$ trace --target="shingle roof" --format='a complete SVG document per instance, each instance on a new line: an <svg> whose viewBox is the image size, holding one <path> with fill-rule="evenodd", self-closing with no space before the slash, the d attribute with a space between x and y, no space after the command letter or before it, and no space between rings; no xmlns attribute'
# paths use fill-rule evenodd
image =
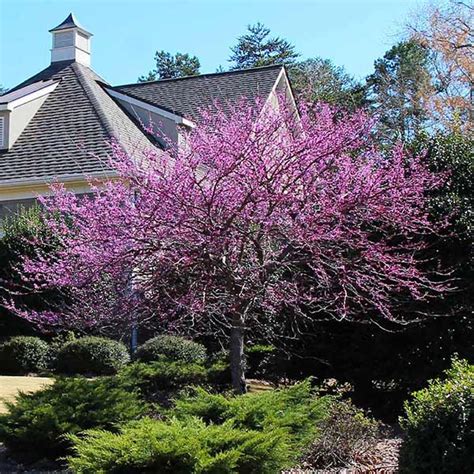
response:
<svg viewBox="0 0 474 474"><path fill-rule="evenodd" d="M56 80L60 82L28 124L10 150L0 153L0 182L35 179L39 178L46 180L68 175L84 176L107 171L108 142L112 139L117 139L128 152L133 153L137 147L141 149L151 146L151 142L142 131L141 127L109 96L97 81L104 81L90 69L76 62L66 61L53 63L47 68L16 87L13 92L21 88L41 81Z"/></svg>
<svg viewBox="0 0 474 474"><path fill-rule="evenodd" d="M22 88L35 88L47 81L59 81L57 87L52 91L11 148L7 151L0 152L0 185L7 185L19 181L63 179L67 176L84 177L98 173L107 174L110 170L107 165L110 139L116 139L131 154L152 146L141 125L122 108L103 88L107 83L89 68L74 61L53 62L47 68L10 90L8 94L14 94ZM244 97L252 99L258 96L268 97L281 71L281 65L259 68L121 86L112 89L193 120L199 120L199 111L210 106L216 101L225 104L234 102Z"/></svg>
<svg viewBox="0 0 474 474"><path fill-rule="evenodd" d="M190 119L199 120L199 111L213 105L216 101L223 105L237 101L244 97L253 99L259 96L266 98L272 90L281 71L282 67L277 65L251 69L201 75L175 79L168 79L144 83L123 85L113 88L119 91Z"/></svg>

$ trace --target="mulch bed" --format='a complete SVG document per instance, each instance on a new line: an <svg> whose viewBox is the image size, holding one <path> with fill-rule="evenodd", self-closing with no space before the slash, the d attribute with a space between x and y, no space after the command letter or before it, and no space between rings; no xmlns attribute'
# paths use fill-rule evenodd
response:
<svg viewBox="0 0 474 474"><path fill-rule="evenodd" d="M371 474L394 474L398 472L398 466L399 452L402 442L401 437L395 435L390 437L380 439L374 446L364 451L360 456L356 456L351 465L327 470L325 469L315 469L308 465L303 465L293 469L284 472L283 474Z"/></svg>
<svg viewBox="0 0 474 474"><path fill-rule="evenodd" d="M40 462L28 467L17 463L7 456L6 448L0 443L0 474L67 474L68 471L64 470L58 470L54 464L49 462Z"/></svg>

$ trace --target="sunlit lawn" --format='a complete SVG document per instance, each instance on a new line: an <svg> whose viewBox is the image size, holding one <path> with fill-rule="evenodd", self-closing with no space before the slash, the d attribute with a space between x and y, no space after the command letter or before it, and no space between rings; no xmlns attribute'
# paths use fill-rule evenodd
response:
<svg viewBox="0 0 474 474"><path fill-rule="evenodd" d="M0 376L0 413L6 412L3 400L12 400L19 391L28 392L33 392L38 390L46 385L53 383L53 378L39 377L7 376L6 376Z"/></svg>

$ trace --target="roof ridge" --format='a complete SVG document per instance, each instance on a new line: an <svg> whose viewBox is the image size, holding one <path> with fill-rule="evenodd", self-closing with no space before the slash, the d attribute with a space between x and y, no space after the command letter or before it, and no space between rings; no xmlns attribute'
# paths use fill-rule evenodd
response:
<svg viewBox="0 0 474 474"><path fill-rule="evenodd" d="M34 82L42 81L51 79L52 76L56 74L61 70L65 69L75 62L72 60L65 60L63 61L59 61L51 64L37 73L32 75L32 76L13 87L8 90L8 92L13 92L26 86ZM43 76L49 69L53 72L48 75L48 79L36 79Z"/></svg>
<svg viewBox="0 0 474 474"><path fill-rule="evenodd" d="M103 109L97 97L95 92L89 83L89 80L81 69L82 66L78 63L74 62L72 66L80 83L86 94L85 94L87 98L93 107L100 121L104 127L110 138L114 139L118 138L115 127Z"/></svg>
<svg viewBox="0 0 474 474"><path fill-rule="evenodd" d="M236 74L246 72L244 73L255 72L261 70L265 70L274 68L278 68L280 69L286 67L282 64L272 64L274 65L258 66L260 67L238 69L220 72L209 73L187 76L172 78L161 79L152 81L141 82L131 83L114 86L115 88L134 87L138 87L146 85L161 83L168 83L170 82L187 80L191 79L204 78L212 76L222 76Z"/></svg>

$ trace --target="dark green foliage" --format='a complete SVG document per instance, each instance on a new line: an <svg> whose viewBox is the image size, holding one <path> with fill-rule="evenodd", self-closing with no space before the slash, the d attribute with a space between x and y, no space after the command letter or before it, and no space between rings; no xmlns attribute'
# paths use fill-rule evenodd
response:
<svg viewBox="0 0 474 474"><path fill-rule="evenodd" d="M1 223L4 235L0 240L0 299L10 299L9 291L15 292L15 304L19 307L39 310L44 309L43 297L55 299L54 291L42 295L32 294L25 290L19 277L13 269L21 263L22 255L32 255L36 247L30 242L37 237L45 237L50 234L42 217L42 210L37 204L29 208L20 207L17 214L9 214ZM34 328L27 322L0 305L0 333L2 337L24 334L31 335L35 333ZM55 247L54 239L51 239L51 250Z"/></svg>
<svg viewBox="0 0 474 474"><path fill-rule="evenodd" d="M395 139L408 140L413 138L422 127L427 117L426 109L423 97L431 93L431 78L428 65L428 50L415 41L406 41L394 45L382 58L375 61L373 74L367 78L367 85L369 89L372 105L380 116L380 138L384 141L391 142Z"/></svg>
<svg viewBox="0 0 474 474"><path fill-rule="evenodd" d="M196 364L192 364L180 362L162 361L147 363L134 363L124 368L119 372L118 376L123 386L138 389L144 396L149 397L158 392L165 391L173 391L188 385L193 385L205 383L207 379L207 372L204 366Z"/></svg>
<svg viewBox="0 0 474 474"><path fill-rule="evenodd" d="M206 350L203 345L187 339L178 336L164 335L160 335L147 341L137 349L135 356L136 359L142 362L148 362L166 359L173 361L187 362L192 363L201 363L205 361L206 357Z"/></svg>
<svg viewBox="0 0 474 474"><path fill-rule="evenodd" d="M111 339L88 336L67 343L61 347L57 354L56 367L59 373L70 374L87 374L106 375L115 373L130 361L130 357L128 351L124 344Z"/></svg>
<svg viewBox="0 0 474 474"><path fill-rule="evenodd" d="M271 345L260 344L256 344L248 347L246 352L247 372L248 376L252 378L259 378L270 379L275 376L275 369L276 355L277 351L275 347Z"/></svg>
<svg viewBox="0 0 474 474"><path fill-rule="evenodd" d="M461 473L471 474L474 470L474 366L466 361L454 359L452 366L445 374L445 379L437 379L430 382L428 387L413 394L412 399L405 403L405 415L400 421L405 434L405 440L402 446L400 458L400 472L417 474L430 473Z"/></svg>
<svg viewBox="0 0 474 474"><path fill-rule="evenodd" d="M56 458L65 454L70 444L63 436L67 433L78 433L86 429L95 428L113 429L119 423L136 419L145 413L146 407L134 392L125 390L113 379L97 379L93 380L68 378L58 380L51 386L33 394L19 394L14 403L7 403L8 413L0 416L0 441L17 454L28 457L32 461L45 457Z"/></svg>
<svg viewBox="0 0 474 474"><path fill-rule="evenodd" d="M448 173L446 181L442 187L436 191L432 197L432 213L434 218L438 219L449 216L453 226L456 236L472 239L473 235L474 201L474 137L468 134L439 132L433 136L425 134L420 134L413 144L414 152L427 152L427 160L430 167L436 173Z"/></svg>
<svg viewBox="0 0 474 474"><path fill-rule="evenodd" d="M348 468L357 461L356 456L361 455L368 449L374 446L380 434L380 426L374 419L370 418L361 410L357 408L349 401L338 401L331 405L328 415L320 424L320 431L319 436L304 456L305 461L314 469Z"/></svg>
<svg viewBox="0 0 474 474"><path fill-rule="evenodd" d="M261 474L278 472L286 465L289 455L285 434L277 430L270 433L237 429L230 424L218 425L207 425L197 418L188 418L184 421L174 419L164 422L146 418L122 427L119 434L96 430L87 432L85 437L73 436L75 455L68 458L69 465L75 472L83 474L106 472L129 474L140 474L146 472L182 474L203 473L236 473Z"/></svg>
<svg viewBox="0 0 474 474"><path fill-rule="evenodd" d="M199 75L200 65L200 61L196 56L192 56L187 53L177 53L174 57L168 52L162 50L157 52L156 50L155 57L156 68L148 73L148 75L139 77L138 82L145 82L157 80Z"/></svg>
<svg viewBox="0 0 474 474"><path fill-rule="evenodd" d="M271 65L275 64L282 65L291 65L298 58L299 54L295 52L294 46L286 40L278 37L270 37L270 30L260 23L248 26L248 33L239 37L237 41L237 45L231 48L232 53L229 59L232 64L231 69L241 69Z"/></svg>
<svg viewBox="0 0 474 474"><path fill-rule="evenodd" d="M366 89L363 85L359 83L341 67L335 66L329 59L316 58L312 58L297 63L289 68L288 71L293 89L297 96L304 100L315 102L322 102L347 109L353 110L367 104Z"/></svg>
<svg viewBox="0 0 474 474"><path fill-rule="evenodd" d="M220 353L209 361L207 365L208 380L210 384L220 386L230 386L231 382L231 378L229 358L227 353Z"/></svg>
<svg viewBox="0 0 474 474"><path fill-rule="evenodd" d="M305 336L287 346L290 357L278 357L274 367L283 377L298 378L310 375L347 381L356 387L355 401L359 404L369 408L392 423L401 414L402 404L411 392L422 388L427 380L438 376L446 369L453 354L457 353L462 358L474 361L474 319L472 315L474 288L472 232L473 201L474 191L474 142L472 137L456 133L439 133L432 136L421 134L410 145L415 153L426 153L426 161L433 171L447 173L447 181L442 187L431 194L431 214L434 221L447 221L449 225L443 236L427 236L429 246L425 256L427 270L450 270L456 290L428 303L421 308L408 301L402 309L409 317L416 309L433 316L406 326L391 324L385 325L389 332L381 330L377 325L360 324L356 322L316 321L314 325L308 325Z"/></svg>
<svg viewBox="0 0 474 474"><path fill-rule="evenodd" d="M47 369L49 354L49 347L46 342L37 337L27 336L17 336L10 339L0 345L0 374L24 374L32 372L39 372Z"/></svg>
<svg viewBox="0 0 474 474"><path fill-rule="evenodd" d="M285 389L268 391L255 394L251 393L235 397L218 394L213 394L201 388L196 389L194 395L187 395L177 399L171 413L180 419L184 419L189 416L199 417L209 423L219 423L230 422L238 428L270 432L281 429L290 434L291 443L295 448L305 446L317 436L317 425L326 415L332 399L328 397L317 397L313 392L309 380Z"/></svg>

